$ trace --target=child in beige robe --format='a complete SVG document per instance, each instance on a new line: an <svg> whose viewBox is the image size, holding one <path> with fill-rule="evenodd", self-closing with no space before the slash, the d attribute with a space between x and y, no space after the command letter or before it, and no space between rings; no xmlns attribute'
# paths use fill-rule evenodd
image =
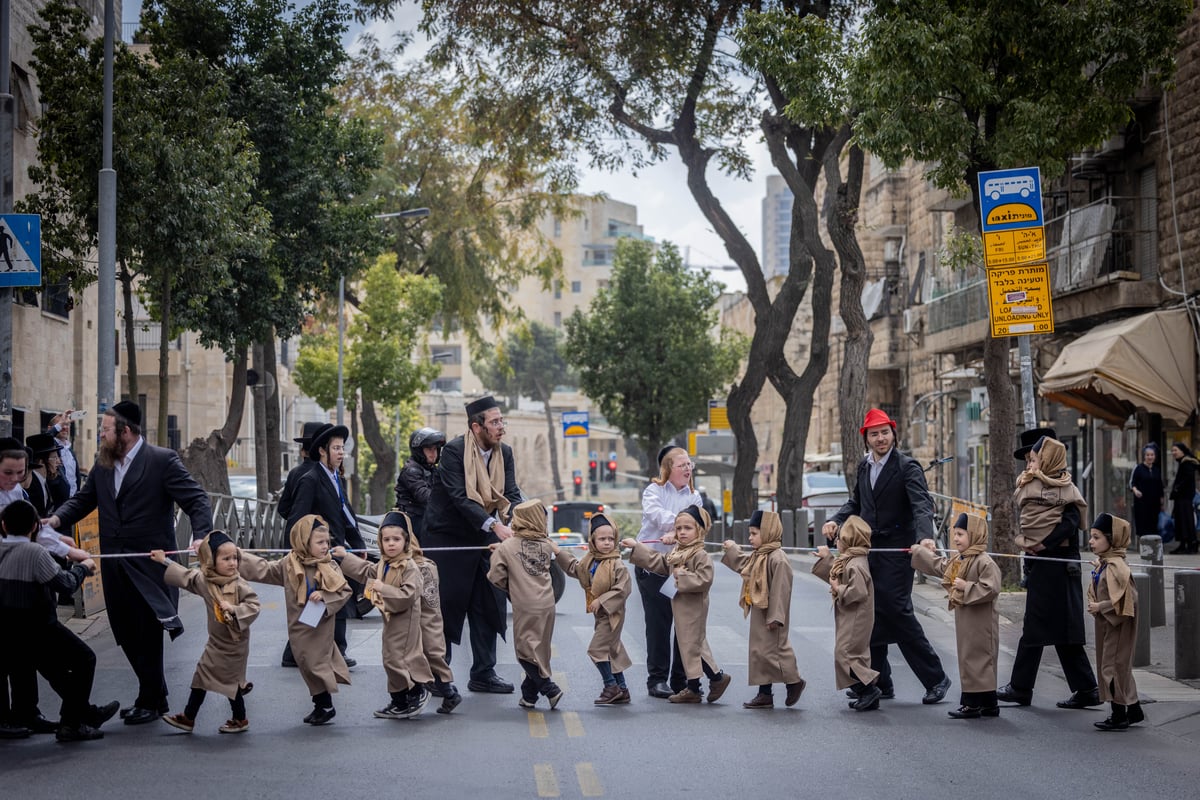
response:
<svg viewBox="0 0 1200 800"><path fill-rule="evenodd" d="M421 618L421 641L423 653L433 676L433 682L427 688L431 695L443 699L436 713L449 714L461 703L462 697L453 682L453 673L446 659L446 646L440 600L440 580L436 563L423 555L417 536L411 536L412 558L422 575Z"/></svg>
<svg viewBox="0 0 1200 800"><path fill-rule="evenodd" d="M631 580L617 548L617 530L615 524L602 514L594 514L591 519L587 553L579 560L567 551L555 547L556 560L565 573L578 579L585 592L587 612L594 615L594 633L587 652L601 675L603 686L600 696L594 701L595 705L629 704L631 698L623 673L632 663L621 641L627 599L631 592Z"/></svg>
<svg viewBox="0 0 1200 800"><path fill-rule="evenodd" d="M340 684L350 684L348 668L334 641L334 619L337 612L351 597L351 588L330 554L330 534L325 522L319 515L305 515L298 520L290 532L291 552L281 560L270 562L248 553L242 553L240 573L246 580L283 586L289 639L297 665L313 700L313 711L302 720L307 724L320 725L328 723L336 715L331 696ZM323 605L317 625L311 626L300 620L309 603Z"/></svg>
<svg viewBox="0 0 1200 800"><path fill-rule="evenodd" d="M221 733L232 734L244 732L249 728L244 697L253 687L246 679L250 640L249 627L260 613L260 603L257 595L245 580L239 576L239 550L224 531L214 530L202 541L197 550L200 568L188 569L168 558L162 550L151 550L151 558L167 568L163 578L167 584L185 589L206 600L208 639L192 678L190 695L184 712L162 717L165 722L178 729L190 733L194 729L195 719L208 691L218 692L230 699L231 717L217 729Z"/></svg>
<svg viewBox="0 0 1200 800"><path fill-rule="evenodd" d="M949 608L954 611L957 651L962 689L959 709L947 712L952 719L970 719L1000 716L996 693L999 644L999 616L996 603L1002 584L1001 570L986 552L988 541L988 525L982 517L963 513L958 516L951 534L951 543L958 555L938 558L933 539L925 539L911 550L911 565L918 571L941 578L948 595Z"/></svg>
<svg viewBox="0 0 1200 800"><path fill-rule="evenodd" d="M381 613L384 619L382 635L382 659L391 701L387 706L374 712L375 717L385 719L408 719L419 715L430 698L424 685L434 680L422 648L420 603L423 589L421 572L411 557L411 522L406 513L394 511L384 516L377 535L382 558L376 564L349 552L339 546L332 551L344 574L364 585L364 594Z"/></svg>
<svg viewBox="0 0 1200 800"><path fill-rule="evenodd" d="M750 617L749 662L748 685L758 685L758 693L742 706L747 709L773 709L774 702L772 683L783 682L786 690L785 705L791 707L798 701L806 685L799 673L796 657L789 640L789 627L793 572L789 558L781 549L782 521L776 512L755 510L748 523L749 542L754 549L752 554L744 554L734 540L725 541L722 563L742 576L743 582L740 603L745 615Z"/></svg>
<svg viewBox="0 0 1200 800"><path fill-rule="evenodd" d="M838 534L838 555L833 558L827 546L817 548L818 559L811 572L830 584L830 592L833 598L836 633L835 646L835 665L836 685L838 689L850 688L857 697L848 704L855 711L877 710L882 693L876 684L879 673L870 667L870 638L874 623L874 590L867 557L870 549L870 527L861 517L851 516L842 525Z"/></svg>
<svg viewBox="0 0 1200 800"><path fill-rule="evenodd" d="M713 579L713 563L705 548L705 537L711 526L711 520L707 512L696 506L690 506L676 515L674 533L664 536L663 544L676 544L672 551L664 555L631 538L622 539L622 547L632 548L630 559L633 564L654 573L674 577L674 584L669 581L663 585L675 589L671 600L676 636L687 682L685 687L668 698L671 703L693 704L700 703L702 696L700 682L701 674L709 678L708 702L713 703L721 697L731 682L731 677L718 668L710 650L706 634L710 591Z"/></svg>
<svg viewBox="0 0 1200 800"><path fill-rule="evenodd" d="M1146 719L1138 698L1132 665L1137 627L1137 593L1126 559L1126 550L1130 541L1130 524L1125 520L1103 512L1093 523L1089 533L1089 547L1099 559L1094 562L1087 593L1087 610L1094 616L1096 661L1100 698L1111 703L1111 716L1093 725L1104 731L1123 730Z"/></svg>
<svg viewBox="0 0 1200 800"><path fill-rule="evenodd" d="M518 504L513 510L512 527L514 535L492 546L491 564L487 577L497 587L507 592L512 606L513 626L513 642L518 661L525 672L519 705L524 708L535 708L539 694L547 698L551 709L555 708L563 696L562 690L551 678L550 656L556 609L550 571L555 550L547 535L547 514L544 505L537 499Z"/></svg>

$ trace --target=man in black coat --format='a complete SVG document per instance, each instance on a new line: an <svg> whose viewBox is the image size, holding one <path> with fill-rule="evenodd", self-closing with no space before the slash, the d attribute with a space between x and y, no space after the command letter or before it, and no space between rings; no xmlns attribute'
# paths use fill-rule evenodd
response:
<svg viewBox="0 0 1200 800"><path fill-rule="evenodd" d="M55 529L67 529L96 509L99 513L99 540L102 554L144 553L154 549L177 550L174 508L177 504L190 519L193 549L212 530L212 516L207 494L185 469L176 452L147 444L140 435L141 409L133 402L121 401L103 414L100 429L100 451L83 487L45 522ZM120 711L126 725L150 723L169 711L163 665L163 630L174 639L184 631L177 613L178 589L165 585L163 568L148 558L101 558L101 573L110 627L139 681L139 693L133 705Z"/></svg>
<svg viewBox="0 0 1200 800"><path fill-rule="evenodd" d="M315 466L315 462L309 459L309 453L313 436L325 427L328 423L316 422L304 422L301 437L292 440L300 445L300 462L290 470L285 479L276 507L277 513L285 519L289 520L296 489L302 476Z"/></svg>
<svg viewBox="0 0 1200 800"><path fill-rule="evenodd" d="M895 423L880 409L870 409L860 429L869 452L858 467L850 498L823 528L823 533L832 540L841 524L852 514L862 518L872 527L871 551L868 557L874 588L875 616L871 639L871 667L880 673L877 684L884 698L895 697L888 655L889 644L896 643L908 664L926 689L922 703L935 704L943 699L951 683L915 616L911 599L913 575L909 554L901 552L877 552L875 548L886 549L909 548L932 530L933 505L920 463L895 449Z"/></svg>
<svg viewBox="0 0 1200 800"><path fill-rule="evenodd" d="M432 490L426 512L421 543L426 548L473 548L456 551L433 551L428 554L439 566L440 594L449 663L452 643L460 645L464 619L470 623L470 641L473 657L468 688L476 692L511 693L515 688L495 673L497 638L506 632L506 597L487 580L490 558L486 545L511 537L511 507L522 501L516 478L512 449L501 442L506 427L499 405L490 395L466 405L470 434L453 439L442 449L439 477Z"/></svg>

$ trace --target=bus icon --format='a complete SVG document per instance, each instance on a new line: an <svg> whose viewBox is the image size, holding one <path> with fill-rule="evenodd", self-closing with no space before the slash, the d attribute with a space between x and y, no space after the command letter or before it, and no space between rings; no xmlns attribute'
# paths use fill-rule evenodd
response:
<svg viewBox="0 0 1200 800"><path fill-rule="evenodd" d="M1023 198L1028 198L1036 189L1035 180L1032 175L1010 175L1010 176L991 178L984 181L983 193L993 201L999 201L1002 195L1016 194Z"/></svg>

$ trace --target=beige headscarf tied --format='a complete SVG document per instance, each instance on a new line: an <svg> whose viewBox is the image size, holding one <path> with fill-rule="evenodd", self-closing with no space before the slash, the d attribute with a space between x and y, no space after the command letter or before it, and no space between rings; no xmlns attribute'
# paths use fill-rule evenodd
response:
<svg viewBox="0 0 1200 800"><path fill-rule="evenodd" d="M974 514L967 514L966 527L968 535L968 547L950 562L943 576L941 583L948 593L950 609L956 608L961 605L961 593L956 593L953 588L954 582L961 573L965 571L977 556L986 552L988 541L988 526L986 520Z"/></svg>
<svg viewBox="0 0 1200 800"><path fill-rule="evenodd" d="M698 506L690 506L676 516L677 521L681 516L686 516L695 523L696 519L692 512L699 516L700 520L698 526L699 530L696 539L689 545L677 544L674 549L667 554L666 559L669 565L673 567L684 564L698 551L704 551L706 536L712 525L712 521L707 511Z"/></svg>
<svg viewBox="0 0 1200 800"><path fill-rule="evenodd" d="M536 539L547 538L547 514L544 504L539 500L528 500L514 507L511 525L515 536L526 539Z"/></svg>
<svg viewBox="0 0 1200 800"><path fill-rule="evenodd" d="M752 606L765 610L769 604L768 565L770 553L781 548L782 532L782 523L779 514L769 511L764 511L759 529L760 544L753 552L747 564L740 573L743 579L743 583L740 601L745 616L749 614Z"/></svg>
<svg viewBox="0 0 1200 800"><path fill-rule="evenodd" d="M376 565L375 578L393 587L401 587L405 567L409 559L413 557L414 539L411 533L412 525L411 520L406 513L398 511L390 511L381 522L379 530L382 539L382 532L385 527L400 527L404 530L405 545L396 556L389 558L382 556ZM391 616L384 608L385 604L383 599L367 585L364 589L364 596L372 602L373 606L379 609L386 622Z"/></svg>
<svg viewBox="0 0 1200 800"><path fill-rule="evenodd" d="M1043 437L1038 453L1040 460L1040 467L1036 470L1025 469L1018 477L1017 482L1019 488L1036 478L1040 479L1045 486L1056 487L1063 487L1072 484L1071 476L1067 468L1066 449L1063 443L1050 437Z"/></svg>
<svg viewBox="0 0 1200 800"><path fill-rule="evenodd" d="M307 515L300 518L290 531L290 540L292 551L287 557L289 575L297 597L301 603L306 602L309 594L305 567L315 567L316 589L332 592L338 591L347 584L342 572L333 562L328 552L323 558L317 558L310 553L309 546L313 530L318 527L327 529L327 524L323 518L317 515Z"/></svg>
<svg viewBox="0 0 1200 800"><path fill-rule="evenodd" d="M849 561L854 558L867 555L870 549L871 539L871 527L860 517L852 515L842 524L838 534L838 554L835 558L830 571L830 578L840 581L845 573L845 568Z"/></svg>
<svg viewBox="0 0 1200 800"><path fill-rule="evenodd" d="M1112 516L1112 532L1110 549L1098 556L1102 563L1109 597L1117 614L1127 617L1135 617L1134 596L1128 591L1131 581L1131 572L1126 561L1127 549L1131 539L1130 523L1124 519ZM1095 583L1088 581L1088 601L1096 602Z"/></svg>
<svg viewBox="0 0 1200 800"><path fill-rule="evenodd" d="M230 622L221 607L222 601L237 605L237 582L240 576L236 573L231 576L224 576L217 573L215 568L216 552L209 542L212 536L219 534L223 543L233 543L231 538L224 531L214 530L203 540L197 549L201 572L204 576L213 605L214 615L218 622L226 625ZM234 630L234 637L239 638L240 634Z"/></svg>
<svg viewBox="0 0 1200 800"><path fill-rule="evenodd" d="M489 515L502 519L507 517L512 503L504 495L506 478L502 448L499 444L493 448L490 458L485 461L473 432L468 428L464 441L464 459L465 487L468 498L481 505Z"/></svg>
<svg viewBox="0 0 1200 800"><path fill-rule="evenodd" d="M588 541L588 551L580 560L576 570L577 577L585 591L585 609L589 607L595 598L611 590L616 580L621 557L619 549L615 547L608 553L600 553L597 549L595 541L596 531L605 526L611 527L613 531L614 541L620 540L617 527L608 516L603 516L604 524L598 526L591 531ZM615 625L620 617L613 614L613 624ZM592 564L596 564L594 575L592 571Z"/></svg>

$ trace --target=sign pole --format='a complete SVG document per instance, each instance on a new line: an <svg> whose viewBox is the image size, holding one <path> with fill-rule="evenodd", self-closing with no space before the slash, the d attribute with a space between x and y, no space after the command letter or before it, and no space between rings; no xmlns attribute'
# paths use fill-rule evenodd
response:
<svg viewBox="0 0 1200 800"><path fill-rule="evenodd" d="M14 103L10 88L10 0L0 0L0 213L12 212L14 196L13 153ZM13 289L6 285L0 291L0 436L11 436L13 419L12 404L12 355Z"/></svg>
<svg viewBox="0 0 1200 800"><path fill-rule="evenodd" d="M1024 427L1029 430L1037 427L1034 398L1033 375L1030 336L1026 335L1018 336L1021 385L1021 393Z"/></svg>

